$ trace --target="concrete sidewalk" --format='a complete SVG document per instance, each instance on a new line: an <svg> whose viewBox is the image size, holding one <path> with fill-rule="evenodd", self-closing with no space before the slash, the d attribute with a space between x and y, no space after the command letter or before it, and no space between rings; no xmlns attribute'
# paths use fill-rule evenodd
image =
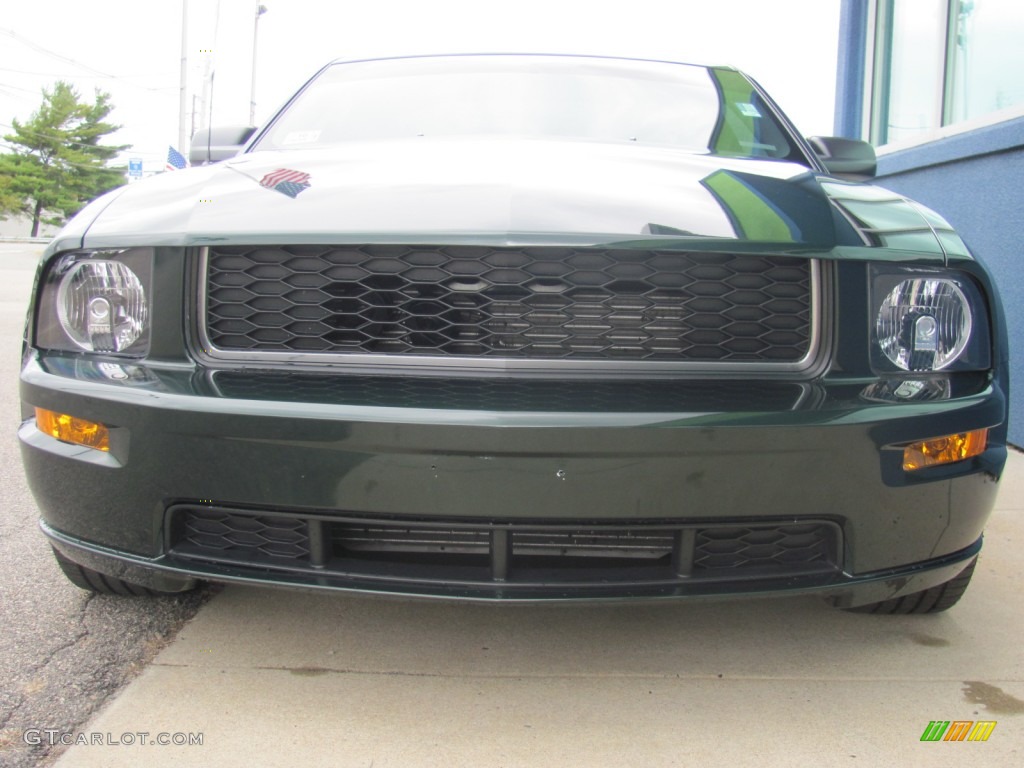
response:
<svg viewBox="0 0 1024 768"><path fill-rule="evenodd" d="M1018 766L1024 763L1024 605L1021 550L1024 545L1024 455L1012 454L975 579L962 603L943 615L919 617L877 617L838 612L816 599L534 607L413 602L230 587L214 598L146 670L80 732L105 744L71 747L57 763L60 768L162 766L346 766L410 768L416 766L750 766ZM988 742L920 742L931 720L997 721ZM201 744L152 744L157 740L184 741L200 734Z"/></svg>

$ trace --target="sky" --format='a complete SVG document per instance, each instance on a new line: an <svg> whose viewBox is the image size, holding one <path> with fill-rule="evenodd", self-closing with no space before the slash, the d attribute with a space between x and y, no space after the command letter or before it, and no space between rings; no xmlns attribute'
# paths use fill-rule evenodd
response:
<svg viewBox="0 0 1024 768"><path fill-rule="evenodd" d="M41 89L63 78L91 101L95 88L109 93L115 108L109 119L123 127L105 143L134 145L119 159L141 158L147 173L163 169L169 145L178 145L183 7L187 1L186 70L186 136L200 126L248 124L253 60L254 26L258 29L256 56L256 124L266 120L304 82L331 59L428 53L489 52L535 52L605 54L737 66L759 81L806 135L832 134L840 0L634 0L612 3L583 0L384 0L358 3L320 0L264 0L265 13L255 23L258 3L248 0L46 0L7 1L0 17L0 136L11 131L11 119L27 120L42 101Z"/></svg>

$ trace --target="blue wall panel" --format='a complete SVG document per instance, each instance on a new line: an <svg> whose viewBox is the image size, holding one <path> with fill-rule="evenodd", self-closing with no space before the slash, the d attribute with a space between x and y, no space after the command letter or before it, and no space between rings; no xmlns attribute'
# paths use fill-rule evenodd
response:
<svg viewBox="0 0 1024 768"><path fill-rule="evenodd" d="M1010 441L1024 447L1024 349L1021 345L1024 335L1024 209L1024 147L965 157L956 161L910 169L915 155L923 161L936 150L932 145L930 149L906 150L897 155L880 158L878 184L908 196L938 211L956 228L974 253L994 273L1007 315L1011 360L1011 400ZM889 176L886 166L901 169Z"/></svg>
<svg viewBox="0 0 1024 768"><path fill-rule="evenodd" d="M865 90L865 64L867 45L868 0L844 0L841 6L837 69L834 135L852 138L860 138Z"/></svg>

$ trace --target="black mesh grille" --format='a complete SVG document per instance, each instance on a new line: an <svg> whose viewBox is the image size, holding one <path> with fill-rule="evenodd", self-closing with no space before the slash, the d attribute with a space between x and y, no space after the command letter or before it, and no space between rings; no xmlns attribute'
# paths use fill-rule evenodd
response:
<svg viewBox="0 0 1024 768"><path fill-rule="evenodd" d="M840 528L826 521L725 524L657 522L613 523L442 520L371 518L326 513L308 514L245 511L199 505L180 505L171 509L169 551L172 556L198 561L290 573L336 575L349 579L378 579L409 584L504 584L556 590L560 585L707 582L804 576L830 578L840 567Z"/></svg>
<svg viewBox="0 0 1024 768"><path fill-rule="evenodd" d="M210 247L206 279L206 334L213 348L225 351L392 354L547 359L797 363L807 357L812 339L811 265L807 259L735 254L547 247L513 248L372 245L364 246Z"/></svg>
<svg viewBox="0 0 1024 768"><path fill-rule="evenodd" d="M195 509L177 519L178 530L176 546L181 553L205 554L216 559L260 561L286 563L308 560L310 552L306 522L302 519L282 516L239 514L221 510Z"/></svg>
<svg viewBox="0 0 1024 768"><path fill-rule="evenodd" d="M772 527L729 527L705 528L698 531L694 559L694 570L719 571L738 569L767 568L790 569L832 563L834 554L827 527L819 524L800 524Z"/></svg>

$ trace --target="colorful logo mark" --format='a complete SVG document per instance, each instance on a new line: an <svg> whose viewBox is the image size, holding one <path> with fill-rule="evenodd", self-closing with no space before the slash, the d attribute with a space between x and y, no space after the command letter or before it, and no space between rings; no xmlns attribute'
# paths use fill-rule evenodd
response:
<svg viewBox="0 0 1024 768"><path fill-rule="evenodd" d="M997 721L930 721L919 741L987 741L996 726Z"/></svg>

